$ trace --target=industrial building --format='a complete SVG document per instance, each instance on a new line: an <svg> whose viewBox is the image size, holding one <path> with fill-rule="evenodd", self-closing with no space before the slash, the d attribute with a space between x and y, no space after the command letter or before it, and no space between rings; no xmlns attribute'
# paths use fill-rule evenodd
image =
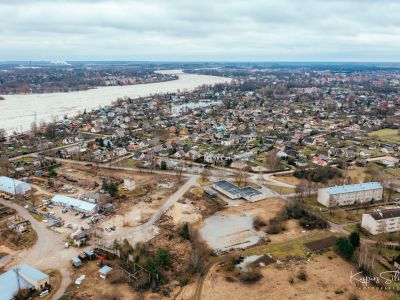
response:
<svg viewBox="0 0 400 300"><path fill-rule="evenodd" d="M394 208L396 209L391 209L379 211L370 212L370 213L363 214L362 219L361 226L371 234L376 235L382 233L386 233L400 231L400 208Z"/></svg>
<svg viewBox="0 0 400 300"><path fill-rule="evenodd" d="M48 288L50 284L48 275L28 265L23 263L15 267L0 275L0 299L9 300L13 299L19 288L22 289L32 289L40 291L44 290Z"/></svg>
<svg viewBox="0 0 400 300"><path fill-rule="evenodd" d="M11 195L24 195L28 194L33 191L31 187L28 183L4 176L0 176L0 192L2 192Z"/></svg>
<svg viewBox="0 0 400 300"><path fill-rule="evenodd" d="M238 199L242 198L248 201L252 202L260 200L265 198L266 196L265 194L251 187L240 188L237 186L227 181L223 180L222 181L218 181L213 183L213 188L219 192L225 195L231 199Z"/></svg>
<svg viewBox="0 0 400 300"><path fill-rule="evenodd" d="M371 201L378 201L382 200L383 194L383 189L382 185L378 182L369 182L367 183L347 185L324 188L318 190L318 202L327 207L342 206L353 205L357 203L363 203Z"/></svg>
<svg viewBox="0 0 400 300"><path fill-rule="evenodd" d="M82 200L69 197L61 195L56 195L51 200L54 204L63 206L85 214L92 214L98 211L98 204Z"/></svg>

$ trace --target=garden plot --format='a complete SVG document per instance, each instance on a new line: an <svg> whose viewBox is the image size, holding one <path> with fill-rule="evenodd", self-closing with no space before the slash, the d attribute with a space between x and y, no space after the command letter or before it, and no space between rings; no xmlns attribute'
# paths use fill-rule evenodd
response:
<svg viewBox="0 0 400 300"><path fill-rule="evenodd" d="M242 216L228 215L226 216L213 216L205 219L204 226L200 229L200 233L203 239L207 242L209 246L217 252L224 252L232 249L239 248L241 249L249 247L256 244L265 237L265 232L257 232L253 227L253 218L248 216Z"/></svg>

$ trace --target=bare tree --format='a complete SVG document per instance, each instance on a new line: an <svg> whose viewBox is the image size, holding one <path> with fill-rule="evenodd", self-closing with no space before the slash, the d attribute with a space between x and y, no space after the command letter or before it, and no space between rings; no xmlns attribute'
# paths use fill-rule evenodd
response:
<svg viewBox="0 0 400 300"><path fill-rule="evenodd" d="M201 237L197 230L196 230L191 227L190 230L190 234L192 247L192 251L190 259L190 266L194 274L195 273L200 273L204 272L205 262L210 252L210 250L205 242Z"/></svg>
<svg viewBox="0 0 400 300"><path fill-rule="evenodd" d="M204 168L202 172L201 173L201 180L204 182L208 182L209 180L210 172L206 169Z"/></svg>
<svg viewBox="0 0 400 300"><path fill-rule="evenodd" d="M0 142L6 139L7 135L6 131L4 130L6 129L0 128Z"/></svg>
<svg viewBox="0 0 400 300"><path fill-rule="evenodd" d="M6 157L0 157L0 175L8 176L10 175L11 165L11 164L8 158Z"/></svg>
<svg viewBox="0 0 400 300"><path fill-rule="evenodd" d="M176 166L175 171L177 177L178 183L180 183L182 178L183 168L182 166Z"/></svg>
<svg viewBox="0 0 400 300"><path fill-rule="evenodd" d="M277 154L277 152L276 150L272 150L269 154L266 159L266 164L269 170L271 171L275 171L279 165L280 159Z"/></svg>

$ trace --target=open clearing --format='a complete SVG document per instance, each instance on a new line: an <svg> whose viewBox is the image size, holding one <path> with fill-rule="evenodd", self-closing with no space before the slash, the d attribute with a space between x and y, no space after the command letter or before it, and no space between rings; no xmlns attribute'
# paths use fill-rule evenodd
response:
<svg viewBox="0 0 400 300"><path fill-rule="evenodd" d="M348 300L350 295L355 294L361 299L389 299L389 294L379 290L373 289L358 289L354 283L350 283L349 278L351 272L355 273L357 271L352 266L340 258L335 256L331 260L325 255L316 257L308 262L296 265L292 264L285 268L280 269L274 266L265 267L261 269L263 277L260 281L254 284L248 285L243 284L237 281L233 282L229 282L217 264L212 268L206 277L202 291L201 299L294 299L307 299L311 300L318 299L339 299ZM297 273L301 268L305 269L308 276L308 281L301 281L295 277ZM294 284L289 283L289 277L294 277Z"/></svg>
<svg viewBox="0 0 400 300"><path fill-rule="evenodd" d="M400 143L400 138L399 131L396 129L381 129L381 130L370 132L368 135L371 137L376 138L384 142L396 143Z"/></svg>
<svg viewBox="0 0 400 300"><path fill-rule="evenodd" d="M204 225L199 232L203 238L208 244L210 247L217 251L227 251L236 248L245 248L257 244L265 235L265 233L254 230L253 225L253 218L248 216L233 216L226 215L222 216L212 216L204 220Z"/></svg>

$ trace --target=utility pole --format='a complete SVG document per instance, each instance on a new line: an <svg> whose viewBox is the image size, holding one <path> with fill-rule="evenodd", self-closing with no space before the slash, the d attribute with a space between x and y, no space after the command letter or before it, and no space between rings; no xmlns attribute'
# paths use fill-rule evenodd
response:
<svg viewBox="0 0 400 300"><path fill-rule="evenodd" d="M18 293L21 289L20 284L20 280L19 276L20 268L18 267L17 266L14 270L16 274L17 278L18 289Z"/></svg>

